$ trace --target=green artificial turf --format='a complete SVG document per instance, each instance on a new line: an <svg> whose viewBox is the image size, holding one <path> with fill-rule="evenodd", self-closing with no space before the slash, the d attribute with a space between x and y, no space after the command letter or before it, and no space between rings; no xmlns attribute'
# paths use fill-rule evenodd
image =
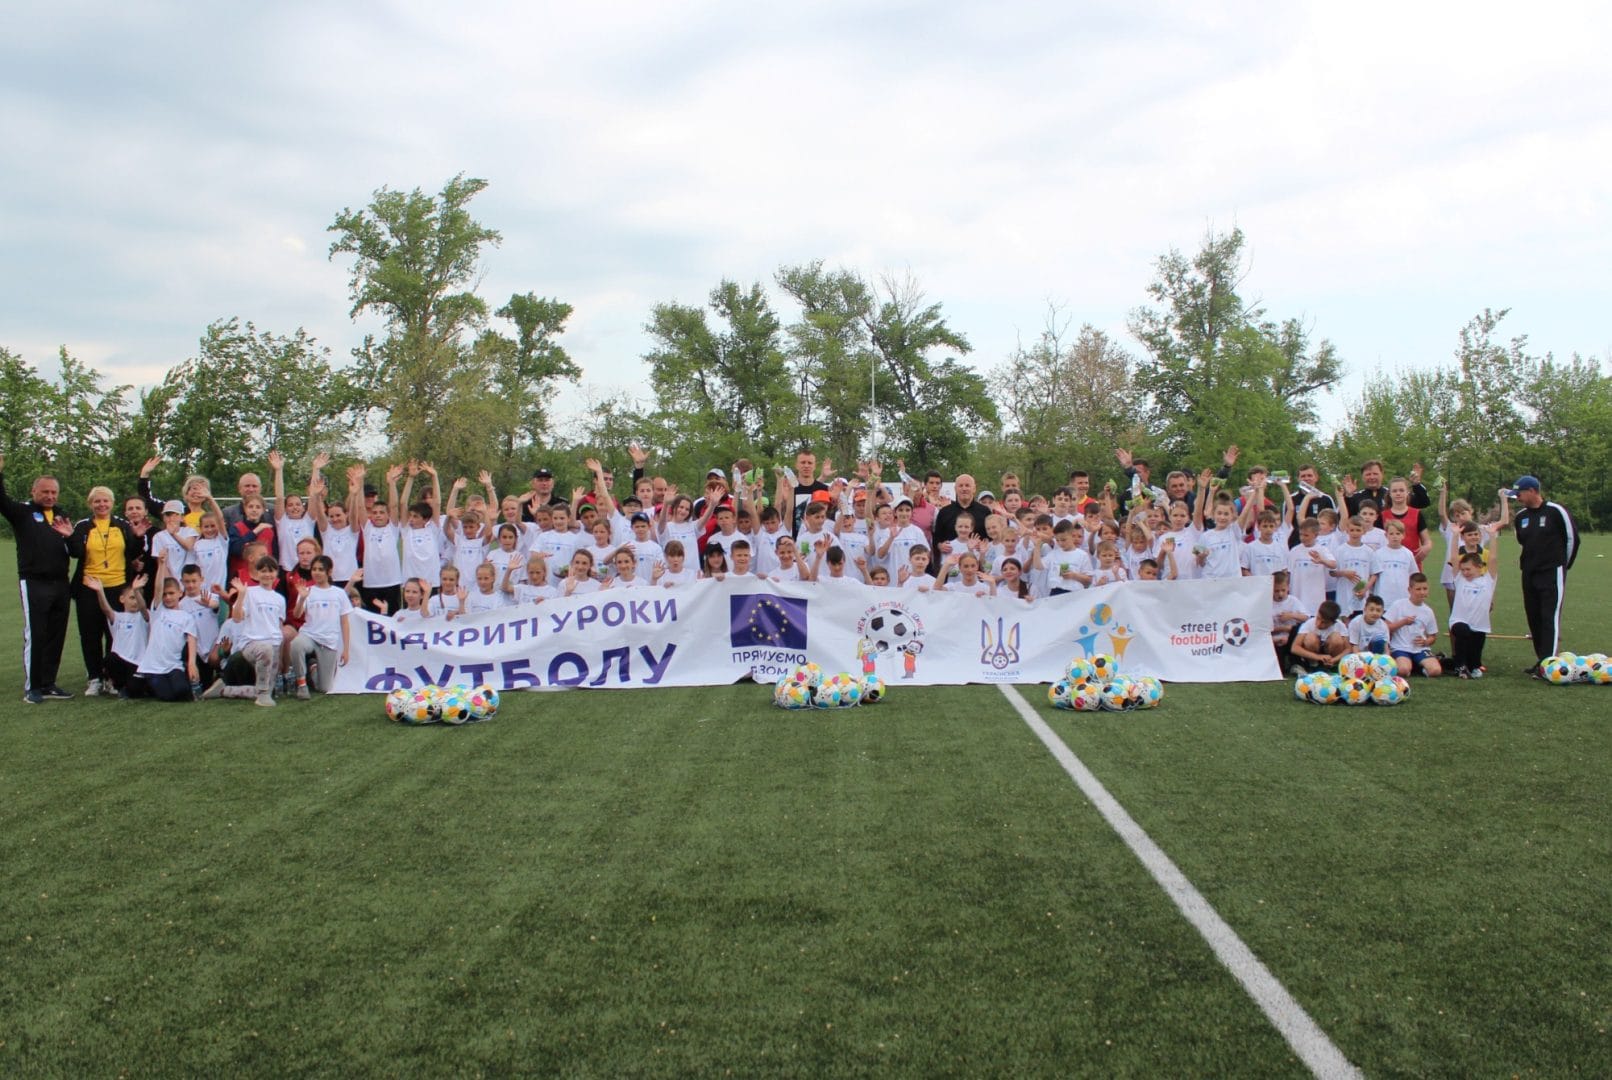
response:
<svg viewBox="0 0 1612 1080"><path fill-rule="evenodd" d="M1285 1044L993 687L899 689L882 705L830 714L773 711L765 687L508 694L496 720L462 729L397 727L382 720L378 698L333 698L263 710L240 701L177 706L99 699L6 709L1 773L0 1074L763 1074L1300 1075ZM1372 1074L1607 1074L1610 689L1545 687L1514 676L1524 650L1497 641L1488 682L1421 684L1401 708L1323 709L1293 702L1286 685L1176 686L1153 713L1091 716L1046 712L1059 731L1354 1061ZM1574 574L1568 642L1612 635L1599 543ZM16 602L0 607L0 650L20 645ZM19 664L0 664L0 700L19 701ZM63 684L80 689L73 640ZM6 592L15 562L0 548Z"/></svg>

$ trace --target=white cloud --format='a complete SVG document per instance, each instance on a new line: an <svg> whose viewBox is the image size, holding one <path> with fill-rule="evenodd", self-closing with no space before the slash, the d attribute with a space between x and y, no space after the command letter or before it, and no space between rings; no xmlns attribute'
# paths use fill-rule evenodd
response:
<svg viewBox="0 0 1612 1080"><path fill-rule="evenodd" d="M346 266L326 260L329 220L380 186L434 189L459 170L493 181L474 208L506 241L486 257L485 295L534 290L576 305L567 345L596 385L641 383L642 325L656 301L701 302L720 277L767 280L780 264L819 258L875 274L910 270L973 342L982 368L1038 327L1047 298L1119 336L1165 248L1192 249L1207 228L1243 227L1254 259L1249 287L1277 315L1307 315L1357 369L1443 361L1462 322L1482 306L1516 306L1515 324L1544 348L1598 352L1612 344L1601 313L1611 282L1609 81L1600 54L1612 17L1591 4L1446 10L1412 5L810 5L473 6L445 18L439 4L293 5L260 11L22 12L0 53L0 111L17 150L0 169L11 197L0 213L11 254L0 275L13 303L9 346L61 340L124 380L143 380L189 354L208 320L235 314L282 332L303 324L340 355L370 327L347 320Z"/></svg>

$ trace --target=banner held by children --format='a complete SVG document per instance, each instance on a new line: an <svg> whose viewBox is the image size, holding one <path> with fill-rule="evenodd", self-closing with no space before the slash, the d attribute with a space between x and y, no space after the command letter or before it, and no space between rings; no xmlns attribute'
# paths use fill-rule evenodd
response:
<svg viewBox="0 0 1612 1080"><path fill-rule="evenodd" d="M389 617L354 611L350 662L336 673L335 693L380 693L413 686L487 683L502 690L563 686L622 687L723 685L750 675L765 682L808 660L832 670L852 669L915 685L1048 682L1060 678L1071 656L1113 655L1125 672L1183 682L1230 682L1281 679L1270 640L1270 583L1262 578L1112 585L1034 601L846 585L839 587L730 578L671 589L611 590L448 620L437 618L400 627Z"/></svg>

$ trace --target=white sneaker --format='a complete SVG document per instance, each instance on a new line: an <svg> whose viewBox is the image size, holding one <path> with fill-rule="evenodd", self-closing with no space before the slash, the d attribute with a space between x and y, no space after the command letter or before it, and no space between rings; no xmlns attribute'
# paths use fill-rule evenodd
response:
<svg viewBox="0 0 1612 1080"><path fill-rule="evenodd" d="M268 694L261 694L255 698L255 705L262 707L275 707L276 703L273 697Z"/></svg>
<svg viewBox="0 0 1612 1080"><path fill-rule="evenodd" d="M100 696L103 691L103 684L101 679L92 679L88 681L84 694L84 696L89 697Z"/></svg>

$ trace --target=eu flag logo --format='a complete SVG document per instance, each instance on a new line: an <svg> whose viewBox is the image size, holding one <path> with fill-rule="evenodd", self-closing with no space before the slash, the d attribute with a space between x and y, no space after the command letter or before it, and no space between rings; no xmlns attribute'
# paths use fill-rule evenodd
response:
<svg viewBox="0 0 1612 1080"><path fill-rule="evenodd" d="M730 638L733 648L750 648L762 646L801 650L807 648L807 601L771 595L742 594L730 597Z"/></svg>

